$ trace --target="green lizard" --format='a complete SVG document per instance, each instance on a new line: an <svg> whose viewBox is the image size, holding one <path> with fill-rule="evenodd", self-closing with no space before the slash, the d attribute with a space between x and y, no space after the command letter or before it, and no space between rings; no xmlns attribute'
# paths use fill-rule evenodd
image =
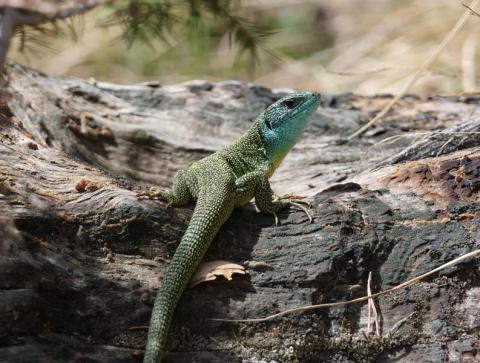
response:
<svg viewBox="0 0 480 363"><path fill-rule="evenodd" d="M242 205L254 198L257 208L262 212L274 215L277 223L276 213L283 208L289 206L299 206L293 200L275 197L269 183L269 178L301 135L310 117L319 105L321 96L317 93L303 92L286 96L273 104L260 114L250 129L236 141L222 150L192 164L188 170L181 170L175 175L172 190L160 192L160 196L173 206L182 206L191 201L196 201L196 206L188 227L174 255L163 280L153 307L145 354L144 363L160 362L174 311L179 300L190 278L197 268L209 246L222 225L230 216L234 208Z"/></svg>

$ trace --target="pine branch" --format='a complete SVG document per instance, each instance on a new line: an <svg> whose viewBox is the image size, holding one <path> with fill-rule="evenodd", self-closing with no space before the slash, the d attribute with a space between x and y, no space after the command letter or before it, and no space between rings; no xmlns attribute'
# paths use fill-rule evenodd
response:
<svg viewBox="0 0 480 363"><path fill-rule="evenodd" d="M258 49L262 44L263 41L274 33L272 29L268 27L232 13L229 1L208 0L203 3L210 9L210 11L226 21L227 30L234 39L239 48L239 57L246 51L250 52L252 70L254 68L258 59Z"/></svg>
<svg viewBox="0 0 480 363"><path fill-rule="evenodd" d="M2 31L0 38L0 71L2 73L11 38L16 32L20 33L22 50L24 47L27 33L20 30L26 25L36 29L43 24L50 23L55 26L57 21L70 19L75 16L89 11L99 6L105 7L111 11L102 25L106 26L119 25L123 27L123 38L131 45L134 41L139 40L151 45L153 39L160 39L163 43L170 44L170 40L174 37L176 30L197 26L204 17L212 16L223 25L221 34L228 33L238 47L240 56L245 52L250 52L252 70L258 59L258 49L262 44L263 40L273 33L270 29L237 14L232 5L239 2L232 0L100 0L72 0L60 2L49 2L41 0L0 0L0 10L2 17L0 24ZM74 29L72 33L75 38Z"/></svg>
<svg viewBox="0 0 480 363"><path fill-rule="evenodd" d="M0 8L2 13L2 17L0 23L0 75L2 75L11 39L17 29L27 26L37 27L47 22L53 22L70 18L76 15L82 14L89 11L103 3L104 0L88 0L74 1L73 3L59 4L48 3L40 0L0 0Z"/></svg>
<svg viewBox="0 0 480 363"><path fill-rule="evenodd" d="M69 18L86 12L91 10L99 5L103 4L106 0L83 0L60 3L53 3L40 0L0 0L0 9L14 9L20 14L26 15L28 18L32 18L30 14L36 17L35 22L42 22L58 20ZM22 25L33 25L31 19ZM18 20L22 23L22 18Z"/></svg>
<svg viewBox="0 0 480 363"><path fill-rule="evenodd" d="M258 49L266 38L274 32L269 28L236 14L231 5L237 1L227 0L187 0L179 1L157 0L135 0L124 2L117 2L110 5L112 11L102 26L120 25L124 27L123 36L130 44L137 40L150 44L155 37L170 45L169 38L175 34L176 29L183 28L191 29L199 26L202 19L210 15L223 24L222 34L228 33L238 47L240 56L245 52L249 52L253 67L258 59Z"/></svg>

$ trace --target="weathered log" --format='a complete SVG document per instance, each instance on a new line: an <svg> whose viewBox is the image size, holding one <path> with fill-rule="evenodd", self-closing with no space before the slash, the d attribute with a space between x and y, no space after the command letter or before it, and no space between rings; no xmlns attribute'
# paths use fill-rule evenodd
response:
<svg viewBox="0 0 480 363"><path fill-rule="evenodd" d="M376 292L425 272L480 246L479 222L480 158L480 96L404 98L382 125L350 143L345 139L391 98L387 96L365 97L347 94L326 97L309 128L271 181L277 194L290 193L308 195L314 217L311 225L303 213L291 209L281 213L281 226L274 227L271 217L258 214L252 206L238 209L220 231L205 260L256 261L270 268L248 269L248 275L201 285L185 293L177 310L166 361L276 361L280 362L359 361L455 361L480 359L480 271L475 260L459 264L434 277L377 301L381 322L380 336L367 332L367 304L289 315L268 323L250 324L217 323L209 319L260 317L299 305L344 300L366 294L366 281L371 270ZM0 362L98 361L131 362L140 360L152 305L161 277L187 225L193 207L172 209L159 201L138 197L151 186L168 186L175 171L229 143L247 129L252 119L267 105L285 93L238 82L212 83L200 80L164 87L156 83L126 86L68 78L51 77L12 63L8 69L10 81L0 106L0 290Z"/></svg>

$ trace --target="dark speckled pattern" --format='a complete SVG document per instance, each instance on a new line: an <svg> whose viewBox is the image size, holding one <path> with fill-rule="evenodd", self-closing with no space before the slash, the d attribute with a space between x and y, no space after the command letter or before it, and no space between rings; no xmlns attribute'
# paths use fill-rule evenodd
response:
<svg viewBox="0 0 480 363"><path fill-rule="evenodd" d="M287 96L268 107L257 119L248 132L230 146L195 163L188 170L178 172L174 179L172 190L163 192L162 197L174 206L184 205L192 200L197 202L192 218L167 271L159 291L153 308L144 362L148 363L161 361L167 335L175 308L187 284L221 226L230 216L234 208L246 203L255 197L256 204L260 211L271 214L288 205L288 201L274 201L272 192L268 179L279 165L288 151L299 138L309 119L320 103L320 95L316 93L304 92Z"/></svg>

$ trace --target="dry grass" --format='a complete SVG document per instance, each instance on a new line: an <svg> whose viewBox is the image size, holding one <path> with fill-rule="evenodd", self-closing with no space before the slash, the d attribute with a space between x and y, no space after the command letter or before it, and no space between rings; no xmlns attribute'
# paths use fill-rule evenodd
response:
<svg viewBox="0 0 480 363"><path fill-rule="evenodd" d="M419 68L411 76L401 90L382 110L365 125L350 135L348 139L352 139L360 135L370 127L381 122L383 118L398 101L407 93L432 65L439 57L445 49L447 47L463 28L468 21L471 15L477 15L476 10L480 2L480 0L473 0L470 5L463 5L467 8L455 24L444 37L441 43L438 44L428 58L424 60ZM475 79L472 79L473 83L475 83Z"/></svg>
<svg viewBox="0 0 480 363"><path fill-rule="evenodd" d="M364 1L358 0L345 0L332 2L321 2L329 5L330 21L335 33L335 42L333 46L312 54L299 62L285 64L283 68L259 77L260 82L269 85L279 86L293 83L296 87L321 89L331 92L345 92L350 91L363 94L371 94L387 92L399 93L412 73L425 61L454 25L465 10L460 1L442 0ZM433 64L433 70L429 71L415 87L414 92L427 94L436 93L454 93L478 90L478 71L476 67L480 59L477 49L480 29L480 19L472 16L455 39Z"/></svg>
<svg viewBox="0 0 480 363"><path fill-rule="evenodd" d="M247 67L231 68L236 55L229 51L226 41L210 51L203 60L197 60L194 55L182 50L180 44L172 50L158 45L154 49L138 46L128 49L117 41L118 29L112 29L107 32L91 27L95 17L89 16L85 21L83 39L78 45L64 39L53 44L59 52L41 57L31 56L30 65L49 72L111 80L124 83L143 81L147 79L158 79L163 83L172 83L193 78L205 78L215 80L230 78L249 80L270 87L292 87L302 89L316 89L328 92L354 92L362 94L388 93L399 93L410 77L443 39L465 10L460 0L367 0L307 1L273 0L251 1L244 0L245 11L275 18L284 27L270 41L271 46L280 56L281 62L264 61L253 79L249 77ZM447 94L477 91L480 82L478 78L480 18L472 15L455 39L441 54L427 73L417 83L411 91L422 94ZM303 26L286 26L293 19L298 22L303 22ZM322 33L328 33L331 40L326 46ZM16 53L13 58L22 59Z"/></svg>

